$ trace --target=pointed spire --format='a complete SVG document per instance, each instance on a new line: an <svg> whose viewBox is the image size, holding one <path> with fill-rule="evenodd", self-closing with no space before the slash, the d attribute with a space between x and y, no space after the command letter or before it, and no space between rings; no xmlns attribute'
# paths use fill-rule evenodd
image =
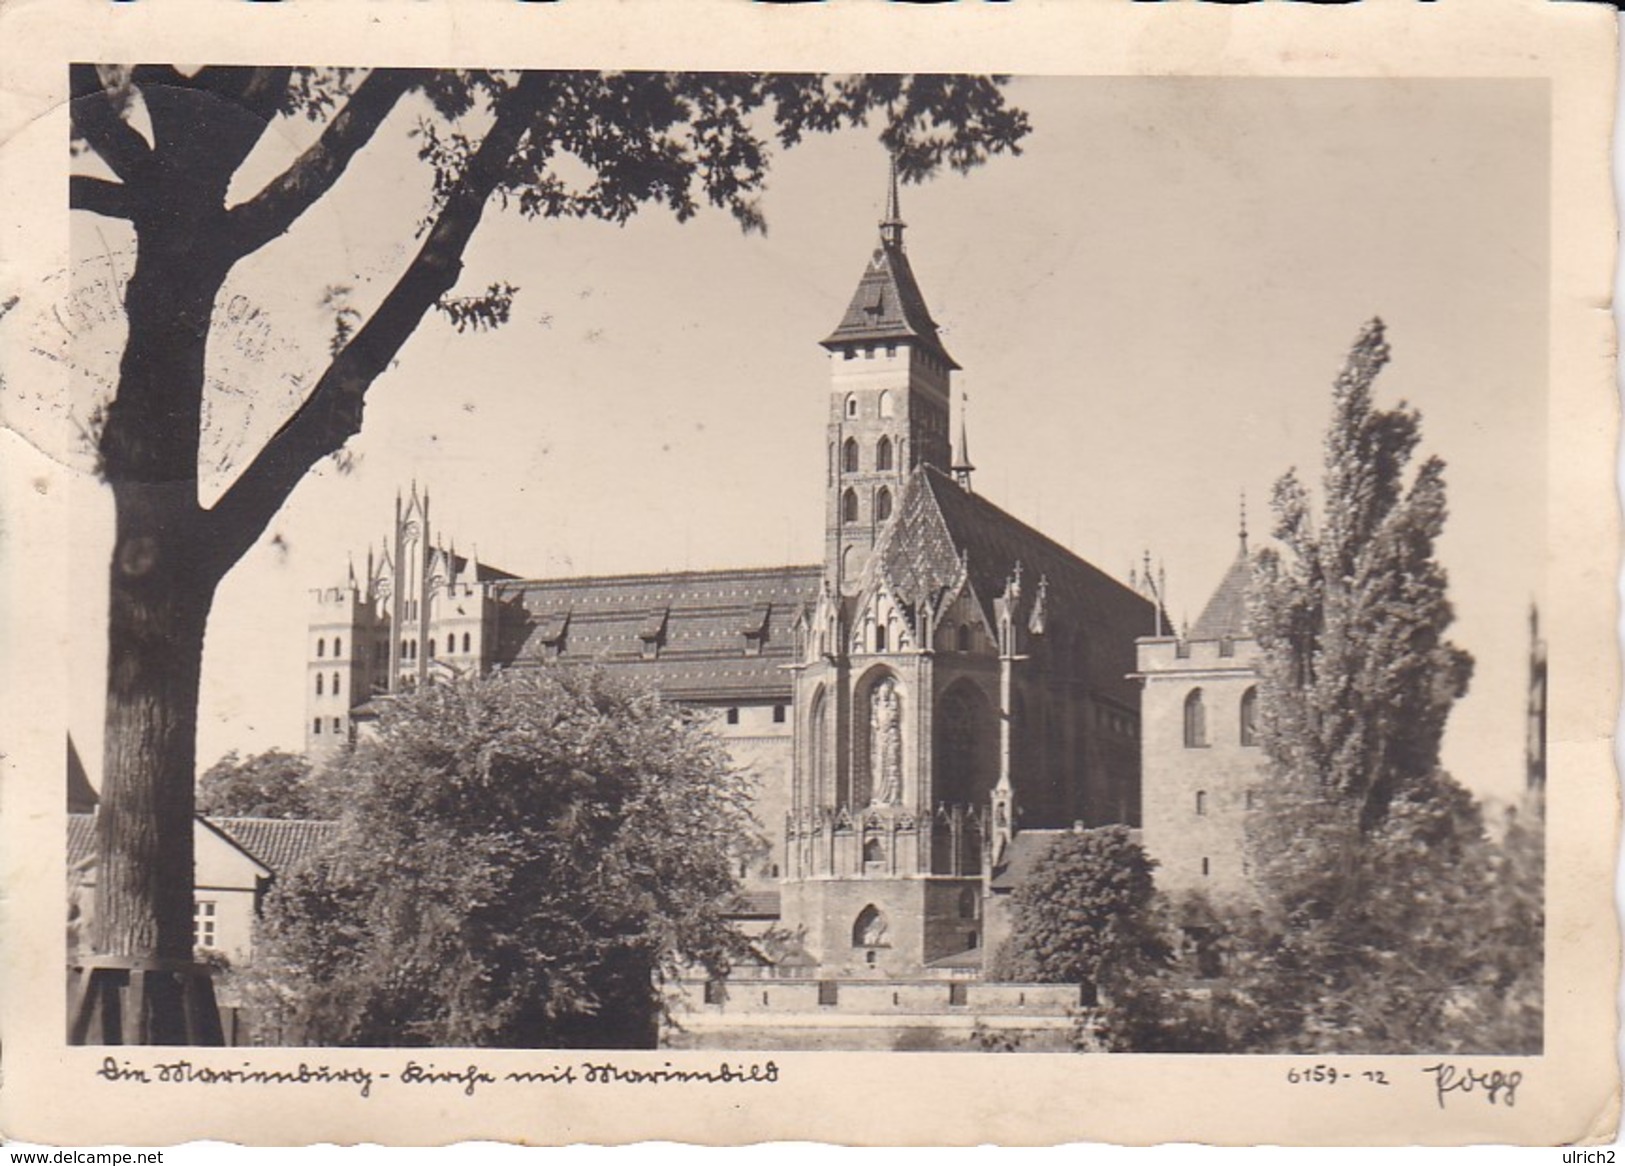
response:
<svg viewBox="0 0 1625 1166"><path fill-rule="evenodd" d="M1244 487L1240 496L1240 523L1239 530L1240 552L1244 557L1248 552L1248 534L1246 496Z"/></svg>
<svg viewBox="0 0 1625 1166"><path fill-rule="evenodd" d="M968 406L968 395L962 392L958 434L952 461L951 471L956 481L967 493L972 492L971 477L974 467L969 459L966 414Z"/></svg>
<svg viewBox="0 0 1625 1166"><path fill-rule="evenodd" d="M896 156L894 151L889 158L889 179L885 217L879 225L884 246L901 250L903 244L903 231L906 225L900 217L899 180Z"/></svg>

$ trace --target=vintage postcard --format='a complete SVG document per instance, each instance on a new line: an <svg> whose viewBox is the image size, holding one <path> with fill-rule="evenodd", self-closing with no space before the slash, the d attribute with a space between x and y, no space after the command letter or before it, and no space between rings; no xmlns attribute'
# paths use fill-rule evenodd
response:
<svg viewBox="0 0 1625 1166"><path fill-rule="evenodd" d="M1147 5L654 4L9 5L0 11L0 439L4 444L4 1134L45 1144L584 1142L1559 1144L1607 1142L1617 1133L1617 701L1612 13L1586 3Z"/></svg>

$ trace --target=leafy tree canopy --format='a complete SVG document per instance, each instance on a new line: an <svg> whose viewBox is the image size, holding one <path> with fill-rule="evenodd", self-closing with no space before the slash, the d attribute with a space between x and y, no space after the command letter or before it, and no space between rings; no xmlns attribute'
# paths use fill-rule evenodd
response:
<svg viewBox="0 0 1625 1166"><path fill-rule="evenodd" d="M682 712L637 689L585 668L434 684L388 703L376 742L362 742L336 769L347 790L341 845L288 880L271 897L255 977L284 1040L361 1045L638 1045L652 1042L659 1013L659 980L687 960L722 972L742 942L719 910L735 891L732 855L752 834L747 790L714 736Z"/></svg>
<svg viewBox="0 0 1625 1166"><path fill-rule="evenodd" d="M316 772L304 756L275 749L243 758L233 749L200 776L197 793L197 811L207 815L294 819L335 817L338 811L335 794L317 779Z"/></svg>

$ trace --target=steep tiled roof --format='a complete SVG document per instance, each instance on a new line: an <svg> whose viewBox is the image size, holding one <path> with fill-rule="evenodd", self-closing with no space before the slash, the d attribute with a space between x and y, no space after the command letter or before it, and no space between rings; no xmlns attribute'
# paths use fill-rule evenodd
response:
<svg viewBox="0 0 1625 1166"><path fill-rule="evenodd" d="M75 813L67 814L67 863L71 867L93 857L96 851L95 828L96 815L92 813Z"/></svg>
<svg viewBox="0 0 1625 1166"><path fill-rule="evenodd" d="M1250 635L1250 619L1248 610L1247 595L1251 580L1251 561L1244 544L1189 633L1189 639L1197 641L1244 638Z"/></svg>
<svg viewBox="0 0 1625 1166"><path fill-rule="evenodd" d="M833 350L845 345L888 340L913 340L932 350L952 368L959 368L943 347L904 250L899 244L883 243L876 247L847 309L836 329L822 344Z"/></svg>
<svg viewBox="0 0 1625 1166"><path fill-rule="evenodd" d="M339 824L334 821L299 819L212 817L205 820L227 836L252 857L276 874L285 873L332 843L338 836Z"/></svg>
<svg viewBox="0 0 1625 1166"><path fill-rule="evenodd" d="M1045 625L1053 632L1083 632L1102 650L1091 681L1104 688L1119 688L1133 665L1133 639L1154 632L1153 603L980 496L962 488L934 466L920 466L910 478L894 519L870 559L864 582L870 585L883 579L891 593L908 607L937 602L963 580L968 583L991 626L996 620L995 599L1002 595L1017 564L1021 564L1023 596L1020 618L1027 620L1043 580L1045 587ZM1115 646L1122 658L1110 656Z"/></svg>
<svg viewBox="0 0 1625 1166"><path fill-rule="evenodd" d="M1059 829L1029 829L1017 833L1013 838L1001 864L994 870L991 882L995 890L1012 890L1029 879L1037 862L1049 849L1057 839L1069 831Z"/></svg>
<svg viewBox="0 0 1625 1166"><path fill-rule="evenodd" d="M514 582L498 585L497 661L507 667L589 663L630 671L671 700L789 699L792 681L783 669L794 657L794 624L799 614L816 602L822 570L818 566L789 567Z"/></svg>

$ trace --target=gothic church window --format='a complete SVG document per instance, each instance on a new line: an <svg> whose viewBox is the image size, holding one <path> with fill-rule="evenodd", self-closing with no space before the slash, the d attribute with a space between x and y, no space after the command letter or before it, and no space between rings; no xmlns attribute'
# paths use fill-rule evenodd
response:
<svg viewBox="0 0 1625 1166"><path fill-rule="evenodd" d="M1240 704L1240 744L1244 746L1254 746L1258 744L1257 735L1257 712L1256 708L1257 694L1257 687L1250 687L1243 694Z"/></svg>
<svg viewBox="0 0 1625 1166"><path fill-rule="evenodd" d="M843 448L843 470L847 473L857 472L859 468L859 444L855 438L848 438L845 442Z"/></svg>
<svg viewBox="0 0 1625 1166"><path fill-rule="evenodd" d="M958 651L967 652L971 650L971 630L968 624L962 623L957 627L956 640L956 647Z"/></svg>
<svg viewBox="0 0 1625 1166"><path fill-rule="evenodd" d="M842 508L842 519L844 523L857 523L859 515L858 497L854 490L848 488L843 495Z"/></svg>
<svg viewBox="0 0 1625 1166"><path fill-rule="evenodd" d="M865 841L863 848L863 860L866 866L882 864L884 857L884 852L879 839L871 837Z"/></svg>
<svg viewBox="0 0 1625 1166"><path fill-rule="evenodd" d="M1201 688L1191 690L1184 703L1184 745L1188 748L1199 748L1208 746L1204 697Z"/></svg>
<svg viewBox="0 0 1625 1166"><path fill-rule="evenodd" d="M893 417L895 412L895 400L890 390L881 392L879 400L879 416L883 419L889 419ZM894 355L894 352L888 352L888 355Z"/></svg>
<svg viewBox="0 0 1625 1166"><path fill-rule="evenodd" d="M892 511L892 497L890 491L884 487L879 490L876 498L875 511L876 521L885 521L890 518Z"/></svg>
<svg viewBox="0 0 1625 1166"><path fill-rule="evenodd" d="M874 635L874 651L879 652L885 652L889 650L888 643L888 628L884 623L876 624Z"/></svg>
<svg viewBox="0 0 1625 1166"><path fill-rule="evenodd" d="M845 414L848 419L855 419L858 415L858 401L856 395L851 395L847 397L845 404Z"/></svg>
<svg viewBox="0 0 1625 1166"><path fill-rule="evenodd" d="M852 931L852 947L878 947L889 946L889 925L885 916L875 905L869 904L861 911L855 920Z"/></svg>
<svg viewBox="0 0 1625 1166"><path fill-rule="evenodd" d="M893 469L893 447L889 437L882 436L876 446L875 467L876 471L887 471Z"/></svg>

